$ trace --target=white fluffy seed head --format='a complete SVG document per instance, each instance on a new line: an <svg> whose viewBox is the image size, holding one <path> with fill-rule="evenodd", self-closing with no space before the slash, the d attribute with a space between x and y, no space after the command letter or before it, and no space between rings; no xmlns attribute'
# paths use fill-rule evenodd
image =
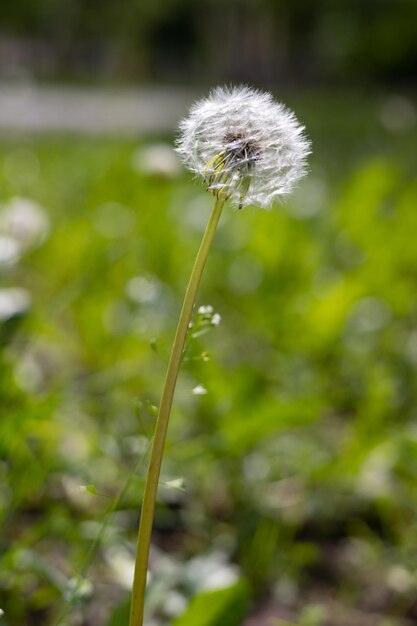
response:
<svg viewBox="0 0 417 626"><path fill-rule="evenodd" d="M275 201L290 193L298 181L307 171L306 159L310 151L310 144L303 133L304 127L299 124L294 114L283 105L274 101L271 95L244 86L233 88L215 88L206 99L198 101L192 106L189 116L181 122L177 150L187 168L203 178L209 190L217 196L230 200L239 207L256 205L267 208Z"/></svg>

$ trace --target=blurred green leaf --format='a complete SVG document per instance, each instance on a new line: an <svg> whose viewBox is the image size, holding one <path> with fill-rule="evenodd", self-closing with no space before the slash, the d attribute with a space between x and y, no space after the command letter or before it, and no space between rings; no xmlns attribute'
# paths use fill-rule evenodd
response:
<svg viewBox="0 0 417 626"><path fill-rule="evenodd" d="M327 607L323 604L316 604L308 604L302 611L299 618L299 626L323 626L327 620L328 614Z"/></svg>
<svg viewBox="0 0 417 626"><path fill-rule="evenodd" d="M91 485L82 485L80 486L82 490L93 495L98 495L98 493L96 488L94 485L90 484Z"/></svg>
<svg viewBox="0 0 417 626"><path fill-rule="evenodd" d="M120 602L116 607L112 610L110 618L105 626L118 626L125 625L129 624L130 612L130 596Z"/></svg>
<svg viewBox="0 0 417 626"><path fill-rule="evenodd" d="M248 608L249 598L248 586L243 580L230 587L218 590L204 592L194 597L185 613L172 622L172 626L220 626L240 626Z"/></svg>
<svg viewBox="0 0 417 626"><path fill-rule="evenodd" d="M146 400L146 407L148 412L152 415L157 416L158 412L158 407L154 405L148 400Z"/></svg>

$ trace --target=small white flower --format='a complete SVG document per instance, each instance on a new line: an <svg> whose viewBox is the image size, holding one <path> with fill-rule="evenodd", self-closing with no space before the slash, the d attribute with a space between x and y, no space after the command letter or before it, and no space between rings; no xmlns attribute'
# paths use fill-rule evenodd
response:
<svg viewBox="0 0 417 626"><path fill-rule="evenodd" d="M212 316L211 323L213 326L217 326L219 325L221 321L221 317L220 314L216 313Z"/></svg>
<svg viewBox="0 0 417 626"><path fill-rule="evenodd" d="M195 395L205 395L207 394L207 390L206 389L203 385L200 384L193 388L192 393Z"/></svg>
<svg viewBox="0 0 417 626"><path fill-rule="evenodd" d="M296 183L306 172L306 158L310 151L310 144L303 134L304 127L299 124L294 114L283 105L275 102L270 94L242 86L235 88L217 88L205 99L198 101L192 106L189 117L181 122L177 150L186 166L204 179L209 190L217 196L230 200L240 207L254 204L267 208L276 200L290 193Z"/></svg>
<svg viewBox="0 0 417 626"><path fill-rule="evenodd" d="M213 314L214 310L212 306L210 305L201 305L198 309L198 313L201 315L209 315Z"/></svg>

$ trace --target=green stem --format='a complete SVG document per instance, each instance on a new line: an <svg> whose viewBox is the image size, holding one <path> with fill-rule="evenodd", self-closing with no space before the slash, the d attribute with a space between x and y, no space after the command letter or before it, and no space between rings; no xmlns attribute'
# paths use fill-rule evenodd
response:
<svg viewBox="0 0 417 626"><path fill-rule="evenodd" d="M157 420L155 430L143 499L136 552L135 570L132 593L130 616L130 626L143 626L144 602L149 554L154 513L164 447L171 409L185 342L197 291L210 248L225 200L217 198L206 228L192 271L184 299L169 362Z"/></svg>

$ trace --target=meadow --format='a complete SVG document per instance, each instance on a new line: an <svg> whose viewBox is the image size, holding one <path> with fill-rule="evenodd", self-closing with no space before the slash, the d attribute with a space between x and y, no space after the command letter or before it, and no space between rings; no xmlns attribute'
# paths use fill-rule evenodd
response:
<svg viewBox="0 0 417 626"><path fill-rule="evenodd" d="M254 619L257 626L292 624L303 626L410 626L417 618L417 295L417 181L415 173L416 105L414 101L386 95L314 94L287 97L313 142L309 175L285 204L270 211L225 209L199 293L198 306L211 306L221 320L196 312L197 331L191 335L174 403L157 510L148 597L148 626L241 626L251 613L270 617ZM120 626L126 623L135 542L148 449L178 311L195 252L213 200L175 161L172 137L126 138L4 134L0 146L0 451L0 604L3 626Z"/></svg>

